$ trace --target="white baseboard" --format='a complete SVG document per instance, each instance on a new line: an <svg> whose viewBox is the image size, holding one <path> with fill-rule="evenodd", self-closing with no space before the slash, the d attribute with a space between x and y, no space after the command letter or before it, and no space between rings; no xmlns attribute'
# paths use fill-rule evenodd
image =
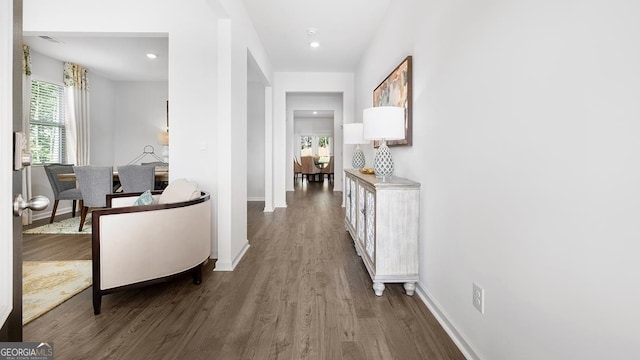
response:
<svg viewBox="0 0 640 360"><path fill-rule="evenodd" d="M222 262L218 259L215 264L215 266L213 270L214 272L229 271L233 271L232 263L224 263Z"/></svg>
<svg viewBox="0 0 640 360"><path fill-rule="evenodd" d="M448 316L446 313L438 303L430 294L421 283L418 283L416 287L416 292L420 298L437 320L454 342L461 352L462 352L466 359L473 360L483 360L483 359L476 350L466 338L456 327L452 321L450 321Z"/></svg>
<svg viewBox="0 0 640 360"><path fill-rule="evenodd" d="M245 243L243 247L234 260L233 259L232 266L234 270L236 266L237 266L248 250L250 246L248 240L245 240Z"/></svg>
<svg viewBox="0 0 640 360"><path fill-rule="evenodd" d="M50 218L52 211L33 211L32 214L32 218L34 221L37 220L46 219ZM56 212L56 217L60 216L58 215L68 214L72 212L72 208L70 206L68 207L62 208L58 208ZM81 210L77 209L76 212L76 216L78 216Z"/></svg>
<svg viewBox="0 0 640 360"><path fill-rule="evenodd" d="M265 200L265 198L263 197L248 197L247 200L248 201L260 202L264 202Z"/></svg>
<svg viewBox="0 0 640 360"><path fill-rule="evenodd" d="M222 263L218 260L215 265L215 267L212 271L233 271L238 264L241 260L249 248L250 246L248 240L245 240L245 244L241 250L238 254L232 261L231 263Z"/></svg>
<svg viewBox="0 0 640 360"><path fill-rule="evenodd" d="M33 212L32 219L33 221L49 218L51 215L50 211L47 215L47 213L37 212ZM56 212L56 216L57 215L60 213Z"/></svg>

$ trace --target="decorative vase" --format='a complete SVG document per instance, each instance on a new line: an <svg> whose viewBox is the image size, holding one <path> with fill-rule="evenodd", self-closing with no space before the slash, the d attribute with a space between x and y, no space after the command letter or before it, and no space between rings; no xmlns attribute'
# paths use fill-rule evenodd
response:
<svg viewBox="0 0 640 360"><path fill-rule="evenodd" d="M383 178L391 176L393 172L394 167L392 158L388 147L385 140L383 140L377 151L374 160L374 170L376 177Z"/></svg>
<svg viewBox="0 0 640 360"><path fill-rule="evenodd" d="M352 163L353 168L358 170L362 169L365 165L365 157L363 151L357 146L353 154Z"/></svg>

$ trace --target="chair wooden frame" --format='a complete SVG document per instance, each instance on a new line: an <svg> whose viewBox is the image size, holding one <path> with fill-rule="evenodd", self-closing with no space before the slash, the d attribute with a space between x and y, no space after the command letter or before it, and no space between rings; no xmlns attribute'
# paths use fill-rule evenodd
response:
<svg viewBox="0 0 640 360"><path fill-rule="evenodd" d="M200 284L202 280L202 266L207 262L210 255L210 214L210 194L202 191L198 198L176 203L145 205L144 206L124 205L120 202L133 203L140 193L126 193L110 194L106 196L106 207L94 210L92 214L92 265L93 281L92 286L94 315L101 314L102 295L168 281L187 273L191 273L194 284ZM167 218L184 220L179 226L169 226L164 229L161 235L153 237L145 236L145 230L152 226L157 229L159 224L167 224ZM157 256L149 256L149 254L167 251L174 255L171 259L159 260ZM124 252L132 260L121 264L118 251ZM133 226L141 231L130 231ZM154 197L162 192L154 191ZM128 241L136 243L129 246Z"/></svg>
<svg viewBox="0 0 640 360"><path fill-rule="evenodd" d="M297 158L294 157L293 162L294 175L293 177L294 183L295 183L299 175L302 179L302 167L300 163L301 162L298 162Z"/></svg>

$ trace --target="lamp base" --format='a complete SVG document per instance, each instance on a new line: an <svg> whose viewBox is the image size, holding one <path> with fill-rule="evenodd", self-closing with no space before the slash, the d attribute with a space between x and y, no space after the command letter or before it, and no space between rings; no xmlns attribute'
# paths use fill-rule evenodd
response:
<svg viewBox="0 0 640 360"><path fill-rule="evenodd" d="M358 170L362 169L365 165L365 157L363 151L357 146L353 153L352 164L353 168Z"/></svg>
<svg viewBox="0 0 640 360"><path fill-rule="evenodd" d="M163 151L161 155L162 155L164 162L168 163L169 161L169 151L168 146L163 146Z"/></svg>
<svg viewBox="0 0 640 360"><path fill-rule="evenodd" d="M393 175L394 166L390 151L384 140L383 140L376 153L374 160L374 170L376 177L381 178L389 177Z"/></svg>

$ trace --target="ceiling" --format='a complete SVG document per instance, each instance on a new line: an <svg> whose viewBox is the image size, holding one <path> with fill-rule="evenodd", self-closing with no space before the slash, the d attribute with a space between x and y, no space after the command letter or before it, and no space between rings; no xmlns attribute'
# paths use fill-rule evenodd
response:
<svg viewBox="0 0 640 360"><path fill-rule="evenodd" d="M33 50L58 60L72 62L85 66L88 70L113 81L168 81L168 39L165 34L150 36L129 36L125 35L113 36L93 36L66 34L48 34L37 34L46 35L48 40L34 34L24 36L24 41ZM152 60L147 58L146 53L155 53L158 57Z"/></svg>
<svg viewBox="0 0 640 360"><path fill-rule="evenodd" d="M275 71L336 72L353 72L362 54L391 3L391 0L324 0L318 3L307 0L244 0L248 12ZM39 34L24 33L25 41L32 49L55 59L77 63L104 77L116 81L168 81L168 39L166 34L146 34L142 35L120 34L99 34L93 35L65 33L58 34L46 33ZM261 81L257 64L250 58L250 81ZM157 59L149 60L145 55L149 52L157 54ZM321 45L315 49L309 46L310 41L318 41ZM315 35L307 35L308 28L316 29ZM38 35L45 35L55 40L43 39Z"/></svg>
<svg viewBox="0 0 640 360"><path fill-rule="evenodd" d="M255 28L271 61L274 71L337 72L353 72L362 54L388 9L392 0L324 0L320 1L300 0L244 0L246 6ZM318 31L312 37L307 34L307 28L314 28ZM309 43L315 40L321 44L318 48L310 48Z"/></svg>

